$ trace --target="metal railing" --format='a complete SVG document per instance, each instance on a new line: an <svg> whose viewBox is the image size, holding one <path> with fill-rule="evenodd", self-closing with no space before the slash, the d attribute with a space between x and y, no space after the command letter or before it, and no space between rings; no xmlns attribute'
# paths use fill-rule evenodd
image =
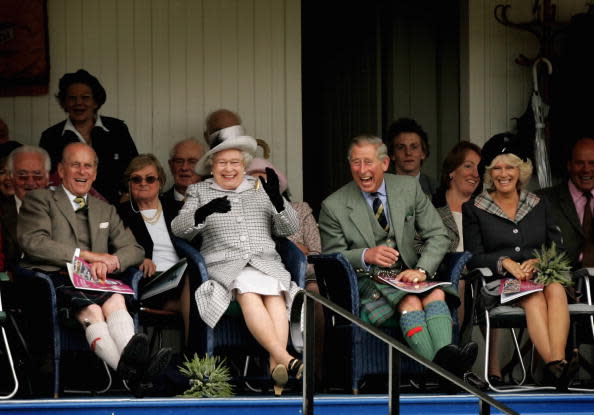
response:
<svg viewBox="0 0 594 415"><path fill-rule="evenodd" d="M419 363L458 386L463 390L479 398L479 415L489 415L491 406L496 408L503 413L511 415L518 415L518 413L487 394L469 385L455 375L425 358L417 354L403 344L379 329L365 322L331 301L315 293L307 291L302 291L305 308L305 320L303 356L305 366L303 380L303 415L312 415L314 411L314 396L315 328L314 309L315 303L319 303L382 341L388 345L388 356L389 398L388 405L390 414L399 414L400 398L400 352Z"/></svg>

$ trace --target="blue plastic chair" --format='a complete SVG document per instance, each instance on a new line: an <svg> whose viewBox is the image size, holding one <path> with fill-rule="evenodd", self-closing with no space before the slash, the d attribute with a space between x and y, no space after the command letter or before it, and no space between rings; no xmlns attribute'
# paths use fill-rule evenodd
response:
<svg viewBox="0 0 594 415"><path fill-rule="evenodd" d="M53 398L59 397L63 387L61 383L61 357L64 352L77 351L90 351L89 347L80 324L74 320L68 314L68 309L58 309L55 287L50 277L42 272L15 267L15 279L20 287L26 287L27 296L34 295L35 300L23 305L24 310L32 319L48 318L48 330L50 335L53 382ZM136 291L133 298L137 299L138 285L143 273L136 268L130 268L122 274L121 279ZM105 389L97 392L102 393L111 388L111 375L107 369L108 384ZM133 314L134 324L138 327L138 315ZM70 391L74 392L88 392L86 391Z"/></svg>
<svg viewBox="0 0 594 415"><path fill-rule="evenodd" d="M327 319L326 326L326 338L330 339L328 344L331 349L331 353L325 353L327 365L333 371L336 378L345 379L350 379L350 386L353 394L358 394L363 377L367 375L383 375L388 373L388 352L387 345L370 334L352 324L340 316L326 312ZM309 262L314 264L316 277L321 295L349 311L354 315L360 316L360 302L357 278L357 274L346 258L340 253L313 255L308 257ZM457 287L461 273L472 254L467 252L447 254L443 262L448 271L448 275L442 277L448 279ZM425 368L405 356L401 356L401 373L409 374L423 373ZM402 338L399 327L393 325L389 327L381 327L386 333L398 339ZM451 316L457 321L455 309Z"/></svg>
<svg viewBox="0 0 594 415"><path fill-rule="evenodd" d="M238 353L245 357L248 363L251 357L264 357L264 350L255 340L246 326L237 302L232 302L229 308L213 330L201 321L201 343L200 348L202 352L211 355L225 356ZM284 265L291 275L293 281L302 289L305 285L305 278L307 267L307 258L292 242L285 238L281 238L276 240L276 248L282 259ZM198 264L199 274L202 283L208 280L208 273L201 255L190 245L186 243L192 259ZM245 380L247 369L243 368L239 370ZM267 372L265 378L269 377Z"/></svg>

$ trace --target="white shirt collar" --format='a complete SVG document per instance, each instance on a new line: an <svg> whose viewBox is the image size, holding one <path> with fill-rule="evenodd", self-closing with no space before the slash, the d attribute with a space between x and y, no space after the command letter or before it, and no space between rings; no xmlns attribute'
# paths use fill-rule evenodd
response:
<svg viewBox="0 0 594 415"><path fill-rule="evenodd" d="M184 201L185 199L185 195L184 195L179 192L174 188L173 191L174 199L177 201Z"/></svg>
<svg viewBox="0 0 594 415"><path fill-rule="evenodd" d="M78 210L80 206L79 207L78 203L74 202L74 198L78 197L72 193L62 185L61 185L69 200L74 211L76 211ZM85 196L82 196L85 201L86 204L87 200L87 194L83 195Z"/></svg>
<svg viewBox="0 0 594 415"><path fill-rule="evenodd" d="M20 211L20 207L22 206L22 202L19 197L15 194L14 196L16 209L17 213L17 215Z"/></svg>
<svg viewBox="0 0 594 415"><path fill-rule="evenodd" d="M86 141L75 127L71 121L69 117L68 117L64 126L62 133L63 136L67 130L73 132L81 142L86 143ZM102 122L101 115L97 114L95 122L94 127L99 127L103 129L104 131L109 132L109 131L104 125Z"/></svg>

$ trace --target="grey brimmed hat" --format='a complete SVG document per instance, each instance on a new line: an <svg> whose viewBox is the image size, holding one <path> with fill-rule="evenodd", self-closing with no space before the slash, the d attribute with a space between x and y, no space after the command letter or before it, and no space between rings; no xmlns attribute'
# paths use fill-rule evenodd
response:
<svg viewBox="0 0 594 415"><path fill-rule="evenodd" d="M248 152L253 156L256 154L257 146L257 142L253 137L244 135L235 135L241 130L231 127L220 130L216 136L214 134L209 138L211 149L205 153L196 165L195 170L198 175L205 175L210 173L210 170L207 165L208 160L216 153L228 149L235 149Z"/></svg>

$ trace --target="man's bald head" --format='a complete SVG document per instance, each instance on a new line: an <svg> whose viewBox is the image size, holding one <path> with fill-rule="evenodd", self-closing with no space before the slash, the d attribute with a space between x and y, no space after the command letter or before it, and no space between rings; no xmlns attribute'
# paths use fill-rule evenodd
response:
<svg viewBox="0 0 594 415"><path fill-rule="evenodd" d="M594 139L588 137L584 137L577 141L572 148L571 157L567 164L568 172L571 180L580 191L585 192L591 191L594 187Z"/></svg>
<svg viewBox="0 0 594 415"><path fill-rule="evenodd" d="M228 127L236 125L241 125L241 120L239 116L235 113L229 110L225 109L219 109L209 114L206 119L206 123L205 138L208 143L208 137L215 132Z"/></svg>

